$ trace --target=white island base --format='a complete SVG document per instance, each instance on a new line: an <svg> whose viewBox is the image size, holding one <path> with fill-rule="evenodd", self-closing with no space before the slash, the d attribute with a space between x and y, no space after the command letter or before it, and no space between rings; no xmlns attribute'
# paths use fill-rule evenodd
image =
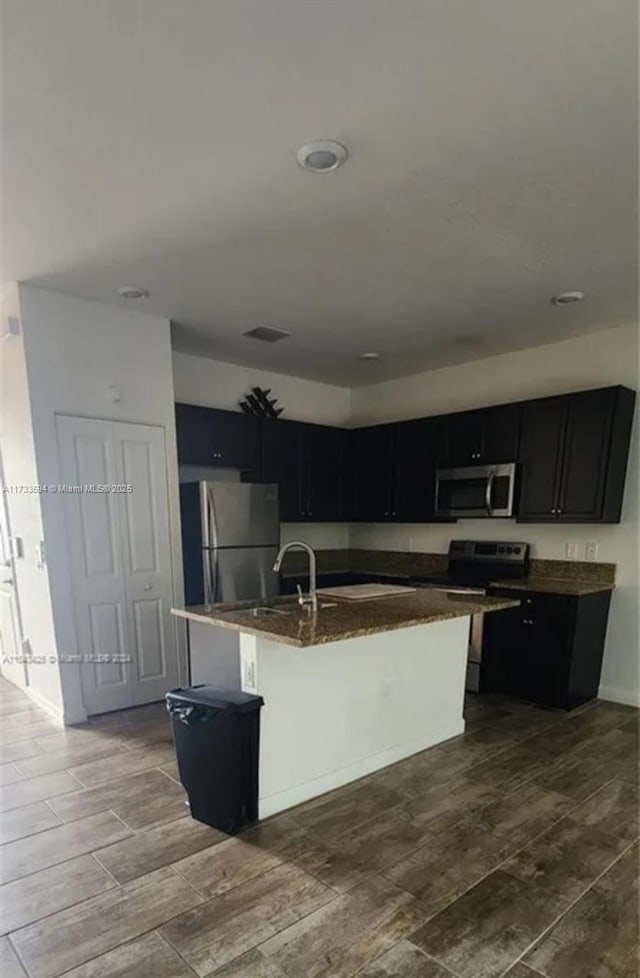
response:
<svg viewBox="0 0 640 978"><path fill-rule="evenodd" d="M259 815L262 819L355 780L464 732L463 706L470 617L452 619L302 648L242 632L240 638L242 690L263 695L265 703L261 716L259 787Z"/></svg>

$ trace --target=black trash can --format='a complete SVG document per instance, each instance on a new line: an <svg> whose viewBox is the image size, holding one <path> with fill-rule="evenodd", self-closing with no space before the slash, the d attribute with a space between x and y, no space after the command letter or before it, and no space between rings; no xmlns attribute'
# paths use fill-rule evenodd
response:
<svg viewBox="0 0 640 978"><path fill-rule="evenodd" d="M180 779L188 795L192 818L229 833L234 833L258 819L258 775L260 710L264 698L235 690L222 689L205 685L170 690L166 695L167 710L171 715Z"/></svg>

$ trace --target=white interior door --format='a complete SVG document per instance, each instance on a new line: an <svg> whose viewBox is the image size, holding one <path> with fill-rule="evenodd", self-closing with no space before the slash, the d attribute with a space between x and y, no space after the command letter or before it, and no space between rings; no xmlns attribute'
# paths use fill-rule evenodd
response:
<svg viewBox="0 0 640 978"><path fill-rule="evenodd" d="M64 416L57 419L62 481L67 485L82 487L84 491L63 493L72 570L75 613L85 706L89 715L162 699L166 691L178 683L177 651L171 614L172 582L164 430L150 426ZM85 486L130 487L131 491L90 492Z"/></svg>

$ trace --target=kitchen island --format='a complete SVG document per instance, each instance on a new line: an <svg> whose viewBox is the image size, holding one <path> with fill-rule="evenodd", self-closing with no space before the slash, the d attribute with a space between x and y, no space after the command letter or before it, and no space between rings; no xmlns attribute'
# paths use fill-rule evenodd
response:
<svg viewBox="0 0 640 978"><path fill-rule="evenodd" d="M470 616L518 606L519 600L447 593L421 589L410 593L364 601L338 600L321 595L317 613L301 607L293 599L264 601L256 611L255 602L189 607L172 611L193 625L190 641L202 659L210 631L210 653L215 665L218 628L239 634L237 671L221 665L221 685L230 685L229 676L237 675L237 683L244 691L261 694L265 702L261 720L259 817L263 818L329 791L464 732L463 706ZM215 684L215 667L206 680Z"/></svg>

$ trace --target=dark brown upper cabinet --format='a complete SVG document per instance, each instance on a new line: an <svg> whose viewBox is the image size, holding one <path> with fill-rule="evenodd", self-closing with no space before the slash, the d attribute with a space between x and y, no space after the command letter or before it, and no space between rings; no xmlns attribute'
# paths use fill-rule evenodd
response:
<svg viewBox="0 0 640 978"><path fill-rule="evenodd" d="M249 471L257 470L259 461L260 423L257 419L238 412L227 411L180 403L176 403L176 430L178 461L183 464L211 467L226 467Z"/></svg>
<svg viewBox="0 0 640 978"><path fill-rule="evenodd" d="M517 403L509 405L486 408L445 416L438 419L437 460L439 468L464 467L478 464L508 462L518 458L521 408Z"/></svg>
<svg viewBox="0 0 640 978"><path fill-rule="evenodd" d="M279 512L281 521L290 522L305 519L306 503L304 496L303 473L303 424L294 421L278 420L265 420L262 424L262 446L260 476L261 482L279 484Z"/></svg>
<svg viewBox="0 0 640 978"><path fill-rule="evenodd" d="M262 482L279 484L280 518L286 522L338 521L345 518L343 505L344 451L347 432L343 429L283 420L265 420L262 424L262 459L260 474Z"/></svg>
<svg viewBox="0 0 640 978"><path fill-rule="evenodd" d="M432 419L420 419L359 429L350 433L351 443L350 464L355 491L351 492L351 519L364 522L427 522L433 518L435 482L435 428Z"/></svg>
<svg viewBox="0 0 640 978"><path fill-rule="evenodd" d="M307 424L305 428L304 445L304 454L306 497L306 519L312 521L334 521L344 519L344 456L347 431L336 427Z"/></svg>
<svg viewBox="0 0 640 978"><path fill-rule="evenodd" d="M621 509L635 399L635 392L622 387L611 387L529 402L524 404L520 455L522 466L522 480L518 516L519 522L536 522L619 523Z"/></svg>
<svg viewBox="0 0 640 978"><path fill-rule="evenodd" d="M347 520L367 522L434 522L435 469L516 461L520 463L520 492L516 511L520 522L616 523L620 517L636 393L624 387L611 387L525 402L351 430L284 420L261 420L238 413L183 404L175 405L179 463L240 469L244 478L279 484L281 520L293 522L331 522Z"/></svg>
<svg viewBox="0 0 640 978"><path fill-rule="evenodd" d="M368 522L379 522L391 519L392 509L394 434L394 425L379 425L358 429L350 434L350 443L349 474L352 485L350 515L350 519Z"/></svg>

